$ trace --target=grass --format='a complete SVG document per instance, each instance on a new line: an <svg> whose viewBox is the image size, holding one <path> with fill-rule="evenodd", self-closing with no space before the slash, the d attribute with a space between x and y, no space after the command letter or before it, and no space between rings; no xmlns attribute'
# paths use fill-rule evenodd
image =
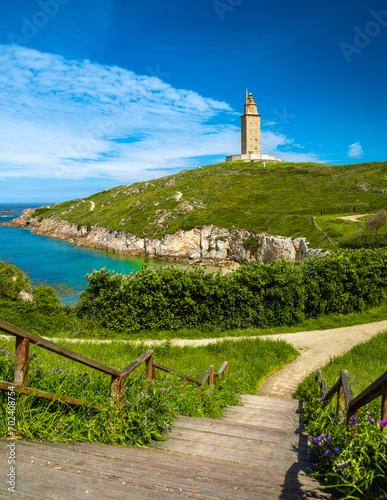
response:
<svg viewBox="0 0 387 500"><path fill-rule="evenodd" d="M255 393L259 385L271 373L296 357L297 350L284 342L256 340L226 341L202 347L173 347L168 342L154 348L154 360L195 378L201 378L210 364L214 364L217 371L225 360L229 361L229 375L228 380L218 383L213 390L208 387L200 398L197 386L187 382L186 388L180 386L180 381L173 375L157 371L157 380L147 387L144 380L144 365L125 380L124 403L113 407L109 401L110 377L35 346L31 346L29 370L29 386L102 404L106 409L97 410L84 407L74 408L64 404L40 400L31 396L18 396L16 407L16 433L19 437L55 441L94 441L122 445L147 443L151 439L163 439L160 433L172 425L175 415L200 416L218 418L227 404L238 404L238 396L241 392ZM149 347L121 344L118 349L116 344L101 345L89 343L76 346L76 351L110 366L122 369ZM14 366L14 351L8 342L2 340L0 354L0 379L12 381ZM6 393L0 393L0 435L7 436L7 406ZM74 344L60 342L64 346L74 349ZM247 361L246 352L250 355Z"/></svg>
<svg viewBox="0 0 387 500"><path fill-rule="evenodd" d="M371 191L387 187L387 161L353 165L331 165L308 163L301 164L293 163L270 164L265 167L260 163L224 162L154 180L113 188L83 199L73 200L37 210L34 215L39 219L46 217L69 221L89 229L94 225L135 234L140 237L159 238L166 233L173 233L179 228L187 230L212 224L219 227L244 229L258 233L264 232L290 237L306 237L312 248L332 248L331 244L325 235L314 226L312 216L317 216L320 227L339 242L342 228L350 233L356 230L356 223L336 222L336 216L357 213L374 213L386 207L385 197ZM358 188L362 184L368 184L368 192ZM177 191L183 195L179 200L175 199ZM161 216L168 214L163 222L158 222ZM95 202L95 209L90 211L91 202ZM325 215L320 220L321 208Z"/></svg>
<svg viewBox="0 0 387 500"><path fill-rule="evenodd" d="M383 303L378 306L364 311L347 314L332 314L306 320L296 325L265 328L260 329L256 328L236 329L221 331L208 331L196 329L164 330L146 330L134 333L118 332L103 327L93 320L77 317L73 308L62 307L54 314L48 315L35 310L31 306L20 303L0 301L0 317L5 320L29 331L45 337L93 339L153 340L192 339L234 337L245 337L271 335L304 331L322 330L371 323L387 319L387 303Z"/></svg>
<svg viewBox="0 0 387 500"><path fill-rule="evenodd" d="M307 430L314 439L314 445L318 452L321 470L320 475L329 484L335 485L342 494L341 498L383 499L387 497L387 447L386 434L380 430L387 425L387 421L381 421L381 397L377 398L359 410L359 414L349 427L337 416L335 399L329 402L323 401L319 397L314 381L315 374L311 374L298 387L297 394L304 402ZM344 355L334 358L322 368L322 372L327 381L327 385L331 386L338 380L341 368L348 370L355 398L359 394L387 370L387 332L384 332L363 343L357 345Z"/></svg>

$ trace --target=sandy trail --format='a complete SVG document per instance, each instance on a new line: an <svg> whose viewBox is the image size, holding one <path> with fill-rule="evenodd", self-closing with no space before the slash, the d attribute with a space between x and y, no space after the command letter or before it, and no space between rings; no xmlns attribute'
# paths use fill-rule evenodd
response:
<svg viewBox="0 0 387 500"><path fill-rule="evenodd" d="M237 341L241 339L261 339L284 340L301 352L295 360L267 379L258 391L258 395L293 398L298 385L306 376L320 368L332 358L343 354L357 344L368 340L379 333L387 330L387 320L378 322L332 329L262 336L210 338L202 339L175 339L170 341L173 346L202 346L225 340ZM126 343L142 344L146 346L159 345L165 342L165 340L147 340L143 341L115 340L72 339L58 338L48 338L46 339L59 344L64 341L72 343L93 343L97 344ZM10 339L9 335L5 335L0 338Z"/></svg>
<svg viewBox="0 0 387 500"><path fill-rule="evenodd" d="M274 396L288 398L293 398L298 385L305 377L325 364L333 357L341 355L349 350L357 344L368 340L375 335L386 330L387 330L387 321L381 321L375 323L318 331L303 332L291 334L283 334L267 336L262 338L274 338L284 340L292 345L301 352L297 359L266 380L257 393L263 396Z"/></svg>
<svg viewBox="0 0 387 500"><path fill-rule="evenodd" d="M363 214L361 215L355 215L347 216L337 217L337 218L345 220L354 221L358 221L359 218L371 215L372 214Z"/></svg>

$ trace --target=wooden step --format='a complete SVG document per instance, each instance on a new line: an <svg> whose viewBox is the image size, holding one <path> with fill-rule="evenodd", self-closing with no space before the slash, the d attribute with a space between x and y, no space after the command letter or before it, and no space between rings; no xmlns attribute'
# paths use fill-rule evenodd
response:
<svg viewBox="0 0 387 500"><path fill-rule="evenodd" d="M307 446L308 439L306 435L296 434L293 429L269 429L252 424L245 421L236 425L234 421L220 420L200 418L180 417L174 423L173 429L184 428L199 430L206 432L214 432L226 435L257 439L280 444L285 442L291 445L298 445L300 437L303 437L304 446Z"/></svg>
<svg viewBox="0 0 387 500"><path fill-rule="evenodd" d="M309 497L304 495L315 485L309 478L302 478L302 483L293 484L285 477L282 485L276 484L277 476L265 469L259 473L258 468L183 454L146 448L120 447L87 443L79 443L71 445L52 443L48 446L44 443L23 442L19 441L17 445L18 461L18 498L73 498L77 499L89 496L97 498L174 498L180 496L194 498L266 499L283 498L295 499ZM0 492L4 498L12 498L1 484ZM5 466L6 461L2 459L0 470ZM295 475L297 471L293 471L288 477Z"/></svg>
<svg viewBox="0 0 387 500"><path fill-rule="evenodd" d="M46 443L22 441L17 441L17 497L29 499L83 499L88 496L99 499L112 498L119 499L172 499L180 497L201 499L260 500L294 500L310 498L333 498L327 491L316 490L320 483L304 474L315 469L315 456L308 446L308 436L302 433L302 401L251 395L242 395L244 405L228 407L220 419L178 417L175 422L171 432L166 433L166 441L154 443L149 447L123 447L92 443ZM5 448L6 440L2 440L0 448L0 472L4 475L9 471ZM3 482L0 486L0 497L12 498L13 493L9 493Z"/></svg>
<svg viewBox="0 0 387 500"><path fill-rule="evenodd" d="M295 450L295 446L284 443L273 443L248 437L248 438L220 434L215 432L205 432L196 430L174 427L173 432L173 438L220 446L225 446L242 450L257 451L261 454L273 456L287 457L297 461L298 458L307 459L313 459L314 453L306 446L299 446ZM163 448L162 443L160 443L160 447Z"/></svg>
<svg viewBox="0 0 387 500"><path fill-rule="evenodd" d="M278 407L285 406L295 408L295 409L299 407L303 403L299 400L279 397L264 396L245 394L241 394L241 400L244 404L248 402L251 403L265 404L263 403L270 404L274 404L280 406Z"/></svg>

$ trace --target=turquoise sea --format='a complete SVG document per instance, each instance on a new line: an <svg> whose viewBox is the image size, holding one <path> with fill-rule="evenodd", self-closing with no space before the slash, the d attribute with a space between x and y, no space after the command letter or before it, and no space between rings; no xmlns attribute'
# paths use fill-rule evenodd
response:
<svg viewBox="0 0 387 500"><path fill-rule="evenodd" d="M163 263L152 260L121 255L75 246L67 242L43 236L36 235L29 229L20 229L0 226L0 260L8 262L21 268L30 279L34 285L44 283L50 286L65 285L73 289L73 294L61 296L62 303L73 304L77 302L79 293L87 287L86 274L91 273L94 269L98 270L106 266L108 270L115 271L125 274L139 270L144 264L153 265L161 265ZM25 208L36 208L44 204L0 204L0 210L16 210L16 214L5 215L0 213L0 222L7 221L19 216Z"/></svg>

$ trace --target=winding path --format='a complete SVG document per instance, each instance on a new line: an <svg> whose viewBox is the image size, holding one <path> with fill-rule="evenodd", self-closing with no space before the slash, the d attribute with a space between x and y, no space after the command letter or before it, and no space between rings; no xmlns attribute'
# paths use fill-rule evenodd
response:
<svg viewBox="0 0 387 500"><path fill-rule="evenodd" d="M293 398L298 385L305 377L325 364L333 357L341 355L348 351L355 345L368 340L379 333L387 330L387 320L377 322L332 329L261 336L226 337L201 339L179 339L171 340L171 344L177 346L199 346L216 343L223 340L256 339L256 338L286 341L300 351L300 355L295 360L267 379L259 390L258 395L288 398ZM54 342L66 341L74 343L110 343L114 342L121 343L142 343L148 346L162 344L165 340L132 341L120 340L100 340L49 338Z"/></svg>

